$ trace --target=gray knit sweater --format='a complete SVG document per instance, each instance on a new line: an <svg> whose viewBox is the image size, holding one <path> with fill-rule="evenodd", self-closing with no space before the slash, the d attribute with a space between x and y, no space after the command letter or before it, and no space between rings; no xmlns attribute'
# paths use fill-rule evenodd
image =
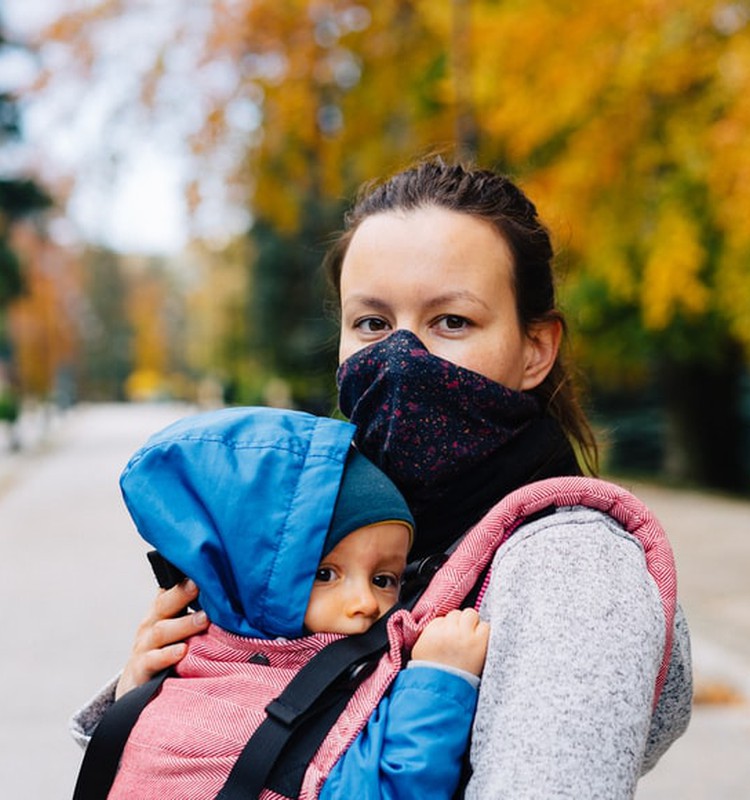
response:
<svg viewBox="0 0 750 800"><path fill-rule="evenodd" d="M481 608L482 617L491 621L491 637L474 726L471 754L473 773L466 795L469 800L548 800L552 798L623 800L633 797L639 776L649 770L686 728L690 718L692 689L689 636L682 610L677 608L674 641L667 680L655 711L652 707L653 689L664 647L664 622L658 590L647 571L642 546L609 517L597 511L578 507L565 509L521 528L495 556L491 582Z"/></svg>

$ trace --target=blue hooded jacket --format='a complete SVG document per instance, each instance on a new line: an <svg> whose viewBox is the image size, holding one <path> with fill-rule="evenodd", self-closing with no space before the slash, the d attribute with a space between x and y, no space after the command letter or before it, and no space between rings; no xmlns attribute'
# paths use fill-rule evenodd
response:
<svg viewBox="0 0 750 800"><path fill-rule="evenodd" d="M256 407L227 409L195 415L178 421L155 435L132 457L121 475L120 484L124 500L141 536L200 586L200 602L210 620L230 632L253 638L297 637L303 634L303 620L355 428L350 423L286 410Z"/></svg>

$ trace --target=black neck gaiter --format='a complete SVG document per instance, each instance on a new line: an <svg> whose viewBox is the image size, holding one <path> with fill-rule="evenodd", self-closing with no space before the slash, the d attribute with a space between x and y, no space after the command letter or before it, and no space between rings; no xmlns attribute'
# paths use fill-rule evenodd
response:
<svg viewBox="0 0 750 800"><path fill-rule="evenodd" d="M340 409L358 428L354 438L359 450L388 474L405 496L416 519L416 539L410 558L417 559L446 550L506 494L531 481L559 475L581 474L572 449L557 421L543 414L536 396L509 389L473 371L458 366L429 353L416 336L400 329L384 340L355 353L340 366L337 375Z"/></svg>

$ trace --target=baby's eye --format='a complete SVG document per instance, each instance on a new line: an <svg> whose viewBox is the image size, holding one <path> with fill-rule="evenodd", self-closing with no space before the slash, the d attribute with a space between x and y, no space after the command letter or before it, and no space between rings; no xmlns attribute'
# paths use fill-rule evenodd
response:
<svg viewBox="0 0 750 800"><path fill-rule="evenodd" d="M466 329L472 325L471 321L465 317L458 315L444 315L435 321L436 326L444 330L454 331Z"/></svg>
<svg viewBox="0 0 750 800"><path fill-rule="evenodd" d="M317 582L329 582L335 579L335 573L333 569L329 567L321 567L316 571L315 580Z"/></svg>
<svg viewBox="0 0 750 800"><path fill-rule="evenodd" d="M399 585L399 580L395 575L389 574L380 574L373 577L372 581L375 586L381 589L398 589Z"/></svg>
<svg viewBox="0 0 750 800"><path fill-rule="evenodd" d="M354 325L354 328L364 333L376 333L388 330L390 326L387 321L379 317L370 316L357 320Z"/></svg>

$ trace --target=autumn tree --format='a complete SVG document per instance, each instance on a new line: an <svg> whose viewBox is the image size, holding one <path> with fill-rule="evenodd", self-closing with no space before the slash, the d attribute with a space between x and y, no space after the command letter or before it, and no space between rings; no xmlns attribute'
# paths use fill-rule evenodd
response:
<svg viewBox="0 0 750 800"><path fill-rule="evenodd" d="M238 399L255 404L259 403L264 376L258 362L249 355L252 319L248 311L251 294L249 286L247 237L240 237L218 249L196 241L180 258L187 274L185 281L185 309L184 352L187 369L198 381L196 397L201 404L212 405L225 401L234 402Z"/></svg>
<svg viewBox="0 0 750 800"><path fill-rule="evenodd" d="M126 319L132 332L131 355L132 371L127 380L126 390L130 399L154 399L183 394L183 389L176 385L185 371L184 324L184 305L180 278L171 272L168 264L158 257L123 259L127 285L125 304Z"/></svg>
<svg viewBox="0 0 750 800"><path fill-rule="evenodd" d="M18 412L18 382L7 321L7 309L11 302L22 294L24 286L24 278L22 260L12 240L14 230L20 221L31 217L51 206L51 199L38 183L25 176L5 173L0 176L0 419L14 420ZM21 122L17 99L11 92L0 92L0 148L8 149L21 135ZM16 45L8 41L0 27L0 54Z"/></svg>
<svg viewBox="0 0 750 800"><path fill-rule="evenodd" d="M579 351L600 385L621 391L633 385L642 389L648 372L656 381L667 412L669 456L666 466L677 476L728 488L747 486L749 464L743 464L741 389L750 350L750 232L745 221L750 207L748 134L750 113L745 77L750 66L750 11L745 3L661 2L642 0L622 6L590 2L576 3L575 14L564 4L539 1L501 4L475 31L476 52L485 54L475 74L476 102L483 125L483 156L517 170L555 229L569 268L563 294L576 316Z"/></svg>
<svg viewBox="0 0 750 800"><path fill-rule="evenodd" d="M636 0L626 5L583 0L575 4L546 0L383 0L376 3L345 0L214 0L178 15L146 60L141 53L135 78L145 110L170 113L190 99L185 136L199 162L188 196L196 209L218 172L253 215L252 307L263 323L256 347L280 370L295 370L319 350L324 338L312 265L342 206L361 181L387 173L434 149L476 156L480 162L505 169L524 185L553 229L565 270L562 295L573 319L578 355L598 385L622 392L656 379L668 414L670 457L666 463L674 475L732 488L747 484L741 460L739 389L750 345L750 234L747 226L750 106L745 84L750 64L750 15L745 1L706 3L701 0ZM63 18L46 34L56 42L57 77L71 74L62 68L61 49L91 78L111 54L115 30L144 10L120 0L101 0Z"/></svg>
<svg viewBox="0 0 750 800"><path fill-rule="evenodd" d="M0 419L14 421L19 411L20 395L19 379L7 317L10 304L21 296L29 281L29 276L24 274L21 254L13 236L21 221L48 207L51 203L48 196L32 179L0 178ZM3 113L2 104L11 102L0 97L0 115L7 119L7 110Z"/></svg>
<svg viewBox="0 0 750 800"><path fill-rule="evenodd" d="M125 384L133 369L133 329L128 313L127 302L129 290L127 277L120 255L108 249L90 246L81 256L83 279L82 305L79 311L79 322L81 330L82 356L79 372L80 394L87 399L97 401L126 399Z"/></svg>
<svg viewBox="0 0 750 800"><path fill-rule="evenodd" d="M357 185L377 172L393 169L432 138L452 138L451 115L443 115L443 131L434 112L443 105L441 81L446 73L445 53L411 3L390 0L376 4L312 2L301 1L282 3L265 2L215 5L214 27L203 55L208 63L234 64L237 78L230 95L210 97L206 124L193 138L194 149L200 154L213 151L231 129L231 119L238 105L251 103L258 116L258 130L250 139L237 173L246 190L254 221L252 228L252 293L249 304L253 352L266 367L291 382L296 401L316 411L331 411L335 397L331 378L335 361L335 324L323 314L324 288L319 267L326 239L340 223L345 202Z"/></svg>
<svg viewBox="0 0 750 800"><path fill-rule="evenodd" d="M16 390L21 396L38 401L56 401L63 405L68 405L75 400L80 338L79 318L82 298L82 283L77 254L62 248L48 236L40 234L36 226L27 221L17 225L14 231L13 244L24 266L24 290L9 306L7 313L9 338L12 344L13 367Z"/></svg>

